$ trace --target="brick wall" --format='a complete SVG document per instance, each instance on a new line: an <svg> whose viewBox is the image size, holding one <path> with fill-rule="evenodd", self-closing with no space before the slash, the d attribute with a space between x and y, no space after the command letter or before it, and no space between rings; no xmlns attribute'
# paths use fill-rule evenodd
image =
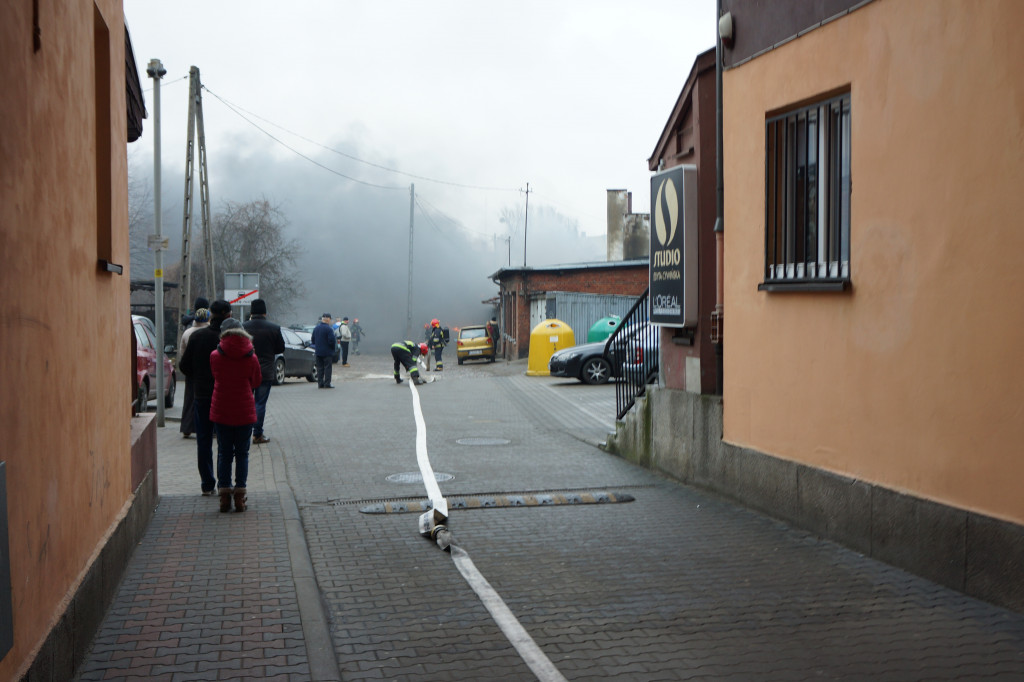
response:
<svg viewBox="0 0 1024 682"><path fill-rule="evenodd" d="M548 292L565 292L640 296L648 286L649 268L647 263L636 265L625 265L610 263L606 266L601 265L568 269L532 269L506 272L501 278L502 295L507 306L514 306L514 310L507 310L505 314L505 332L513 338L506 346L506 356L514 359L527 357L529 351L530 321L530 301L532 296ZM515 291L515 297L508 295Z"/></svg>

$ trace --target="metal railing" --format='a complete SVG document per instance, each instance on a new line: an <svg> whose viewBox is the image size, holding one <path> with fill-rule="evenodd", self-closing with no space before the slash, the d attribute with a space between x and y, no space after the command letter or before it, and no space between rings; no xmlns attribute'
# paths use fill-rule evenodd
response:
<svg viewBox="0 0 1024 682"><path fill-rule="evenodd" d="M659 357L659 329L649 324L649 288L637 300L623 318L619 326L608 339L605 346L605 357L613 364L612 372L620 378L616 383L616 418L621 419L633 406L637 398L645 394L647 385L657 380Z"/></svg>

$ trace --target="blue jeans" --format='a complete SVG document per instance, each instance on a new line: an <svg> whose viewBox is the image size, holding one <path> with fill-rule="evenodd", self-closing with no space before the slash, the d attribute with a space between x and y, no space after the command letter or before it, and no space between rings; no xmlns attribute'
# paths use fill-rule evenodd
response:
<svg viewBox="0 0 1024 682"><path fill-rule="evenodd" d="M212 446L214 433L212 424L209 419L209 413L212 399L195 397L193 401L194 431L196 439L198 468L201 479L201 490L206 491L212 491L216 486L216 480L214 476L213 455Z"/></svg>
<svg viewBox="0 0 1024 682"><path fill-rule="evenodd" d="M253 438L263 436L264 430L264 421L266 412L266 408L270 392L273 385L273 381L264 381L254 390L255 406L257 418L253 431Z"/></svg>
<svg viewBox="0 0 1024 682"><path fill-rule="evenodd" d="M245 488L247 480L250 443L254 425L232 426L221 424L215 424L218 444L217 472L218 488ZM231 481L232 463L235 470L235 482L233 487Z"/></svg>

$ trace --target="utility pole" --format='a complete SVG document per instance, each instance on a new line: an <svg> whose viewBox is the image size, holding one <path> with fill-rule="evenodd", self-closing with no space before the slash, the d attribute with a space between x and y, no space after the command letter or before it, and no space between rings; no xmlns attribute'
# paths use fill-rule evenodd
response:
<svg viewBox="0 0 1024 682"><path fill-rule="evenodd" d="M154 248L154 278L155 322L157 337L157 361L156 384L157 406L157 427L165 427L165 412L164 399L165 383L163 359L164 347L164 322L163 241L161 235L161 145L160 112L161 108L160 91L161 78L167 73L159 59L153 59L148 63L147 73L154 81L154 235L149 244Z"/></svg>
<svg viewBox="0 0 1024 682"><path fill-rule="evenodd" d="M528 207L529 195L531 191L529 187L529 183L526 183L526 188L525 192L526 196L526 212L524 218L524 268L526 267L527 261L526 253L527 243L527 236L528 214Z"/></svg>
<svg viewBox="0 0 1024 682"><path fill-rule="evenodd" d="M195 139L197 126L199 133L200 185L202 227L206 265L206 285L207 297L212 300L216 298L212 241L210 226L209 195L205 137L202 108L200 73L198 67L192 66L190 70L189 104L188 113L186 151L185 180L183 210L179 313L179 321L191 305L191 235L194 211L194 177ZM178 330L178 348L183 330L179 323Z"/></svg>
<svg viewBox="0 0 1024 682"><path fill-rule="evenodd" d="M407 318L406 339L412 340L412 311L413 289L413 271L414 239L414 216L415 194L414 184L410 184L410 214L408 258L408 283L407 306Z"/></svg>

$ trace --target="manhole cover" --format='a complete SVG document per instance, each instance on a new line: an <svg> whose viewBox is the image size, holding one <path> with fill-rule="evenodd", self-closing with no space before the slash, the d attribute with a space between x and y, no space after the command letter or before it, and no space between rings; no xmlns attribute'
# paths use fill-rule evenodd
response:
<svg viewBox="0 0 1024 682"><path fill-rule="evenodd" d="M464 438L456 440L456 443L461 445L480 446L488 446L505 445L510 444L511 441L507 439L497 438Z"/></svg>
<svg viewBox="0 0 1024 682"><path fill-rule="evenodd" d="M415 484L420 483L424 480L420 472L404 472L387 476L386 480L390 482L405 484ZM434 472L435 481L442 482L453 480L454 476L446 473Z"/></svg>

